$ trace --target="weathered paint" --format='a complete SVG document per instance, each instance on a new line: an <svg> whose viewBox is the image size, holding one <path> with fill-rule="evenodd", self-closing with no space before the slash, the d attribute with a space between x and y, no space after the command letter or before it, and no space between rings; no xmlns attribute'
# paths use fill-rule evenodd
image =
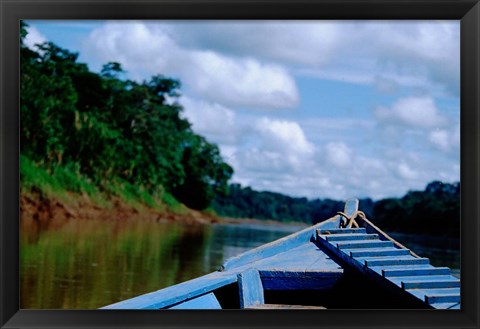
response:
<svg viewBox="0 0 480 329"><path fill-rule="evenodd" d="M229 271L220 272L216 272L154 292L146 294L103 307L102 309L156 309L165 308L212 291L223 286L236 282L237 278L237 274L248 267L255 267L259 269L270 270L280 269L286 271L293 269L302 271L319 269L327 271L336 270L342 271L337 264L333 261L314 244L310 242L311 235L315 233L315 227L286 237L295 240L291 245L288 241L283 241L281 247L277 249L277 244L267 248L269 251L262 254L271 256L258 259L259 253L253 257L249 256L244 258L239 257L238 262L230 262L233 268Z"/></svg>
<svg viewBox="0 0 480 329"><path fill-rule="evenodd" d="M431 266L425 267L412 267L406 266L408 267L399 268L381 269L382 276L387 277L403 276L426 275L450 275L450 269L446 267L435 267Z"/></svg>
<svg viewBox="0 0 480 329"><path fill-rule="evenodd" d="M456 287L458 288L442 288L422 289L414 289L410 290L413 292L414 291L422 293L426 295L436 295L449 294L460 293L460 288Z"/></svg>
<svg viewBox="0 0 480 329"><path fill-rule="evenodd" d="M315 239L317 230L335 230L339 228L341 217L338 215L330 219L319 223L310 227L254 249L237 256L231 258L222 264L221 270L226 271L239 267L247 265L251 263L271 257L280 253L288 251ZM344 212L347 216L351 216L358 208L358 200L352 199L345 202Z"/></svg>
<svg viewBox="0 0 480 329"><path fill-rule="evenodd" d="M350 241L340 242L336 243L336 247L339 249L349 249L364 248L368 248L389 247L393 247L393 243L389 241L371 240L368 240L364 241Z"/></svg>
<svg viewBox="0 0 480 329"><path fill-rule="evenodd" d="M224 272L250 263L268 258L283 252L285 252L308 242L315 237L316 228L333 225L339 225L331 222L326 224L322 223L317 224L312 227L305 229L270 243L264 245L246 252L238 256L229 259L220 267Z"/></svg>
<svg viewBox="0 0 480 329"><path fill-rule="evenodd" d="M171 306L194 298L226 285L236 282L238 274L250 268L255 268L263 273L268 273L279 272L287 273L282 280L284 285L290 289L299 286L302 281L305 284L315 285L318 289L330 287L338 280L343 271L338 264L332 260L312 242L307 241L303 244L289 250L276 254L271 257L259 260L242 266L236 267L229 271L219 272L215 272L205 276L182 283L151 293L139 296L114 304L104 307L106 309L155 309L171 307ZM276 285L267 277L266 282L268 289L279 289L280 280ZM305 278L301 279L293 273L303 273ZM309 275L315 279L307 283ZM336 275L328 277L330 272ZM317 274L314 272L322 272ZM323 273L327 273L324 277Z"/></svg>
<svg viewBox="0 0 480 329"><path fill-rule="evenodd" d="M194 299L190 300L184 302L171 307L168 309L221 309L221 306L213 293L208 293L208 294L198 297Z"/></svg>
<svg viewBox="0 0 480 329"><path fill-rule="evenodd" d="M345 250L343 251L351 256L349 257L363 257L384 256L395 256L410 255L410 254L409 250L403 249L393 248L395 247L387 248L389 247L385 248L371 248L351 250Z"/></svg>
<svg viewBox="0 0 480 329"><path fill-rule="evenodd" d="M343 273L343 270L329 272L321 271L291 271L287 272L283 271L277 271L265 270L259 272L264 290L322 290L331 289L341 277Z"/></svg>
<svg viewBox="0 0 480 329"><path fill-rule="evenodd" d="M407 256L391 256L388 258L383 258L371 257L367 259L363 258L365 266L378 266L399 265L412 265L425 264L429 264L429 258L415 258L409 255ZM410 257L408 258L399 258L401 257Z"/></svg>
<svg viewBox="0 0 480 329"><path fill-rule="evenodd" d="M317 235L327 235L332 234L351 233L366 233L366 229L364 228L348 228L342 229L336 228L338 229L317 229Z"/></svg>
<svg viewBox="0 0 480 329"><path fill-rule="evenodd" d="M337 263L332 260L313 243L309 242L287 251L266 259L253 263L248 265L254 267L262 271L265 270L279 270L287 272L298 271L308 271L306 270L315 271L331 271L342 270Z"/></svg>
<svg viewBox="0 0 480 329"><path fill-rule="evenodd" d="M264 304L264 300L263 287L258 270L254 269L250 269L246 271L239 274L238 275L239 294L240 302L240 308L250 307L251 306L260 304Z"/></svg>
<svg viewBox="0 0 480 329"><path fill-rule="evenodd" d="M104 307L101 309L158 309L167 307L199 296L213 291L216 289L235 282L237 281L236 273L225 273L215 272L189 281L188 281L150 293L139 296Z"/></svg>
<svg viewBox="0 0 480 329"><path fill-rule="evenodd" d="M252 304L263 303L263 289L323 289L333 286L343 273L343 269L338 265L337 261L354 267L360 272L389 283L431 304L433 308L452 309L460 309L460 299L459 280L451 279L449 268L435 268L428 264L428 259L422 259L389 237L366 220L360 223L368 228L339 229L340 215L331 219L228 260L222 268L225 272L217 272L167 288L104 307L106 309L142 309L177 308L198 308L199 303L208 308L218 308L219 304L212 292L221 287L238 281L242 308ZM351 216L358 208L358 200L349 200L345 207L346 216ZM324 251L335 254L334 262Z"/></svg>
<svg viewBox="0 0 480 329"><path fill-rule="evenodd" d="M439 309L444 309L459 310L460 308L460 302L455 302L457 303L433 303L431 304L434 308Z"/></svg>
<svg viewBox="0 0 480 329"><path fill-rule="evenodd" d="M407 285L411 283L412 284L411 288L416 288L415 285L417 284L421 285L423 283L427 284L431 283L433 289L435 282L458 282L458 286L460 285L460 281L455 277L451 275L415 275L413 276L408 276L388 277L388 281L389 280L398 286L404 289L403 284L406 283ZM458 287L455 285L451 287ZM381 270L380 273L381 275ZM420 288L422 287L417 287ZM442 287L437 287L440 288Z"/></svg>
<svg viewBox="0 0 480 329"><path fill-rule="evenodd" d="M392 287L396 287L399 292L407 293L423 301L429 306L435 308L447 308L447 303L460 303L460 296L459 281L450 279L450 272L449 268L436 268L430 265L428 258L421 258L413 255L410 251L403 248L394 248L399 245L390 239L374 239L368 240L346 239L344 234L338 231L339 240L333 238L336 234L321 235L322 231L318 231L316 242L320 247L332 253L333 257L364 274ZM423 280L415 280L415 276L421 276ZM395 279L402 276L403 280ZM442 275L442 279L435 279ZM448 305L448 308L457 306ZM360 234L350 233L358 236ZM395 250L406 250L400 252ZM424 278L430 276L429 280ZM445 280L445 275L449 279Z"/></svg>
<svg viewBox="0 0 480 329"><path fill-rule="evenodd" d="M430 304L437 303L460 303L460 294L458 293L452 293L450 294L425 295L425 301Z"/></svg>
<svg viewBox="0 0 480 329"><path fill-rule="evenodd" d="M371 240L378 239L378 235L376 234L372 234L352 233L349 233L345 234L334 234L328 235L325 237L327 241L331 242L338 241L362 240Z"/></svg>
<svg viewBox="0 0 480 329"><path fill-rule="evenodd" d="M347 216L351 216L352 215L358 210L359 200L357 199L348 199L345 204L344 211L344 212Z"/></svg>
<svg viewBox="0 0 480 329"><path fill-rule="evenodd" d="M401 287L404 289L411 289L434 288L447 288L460 287L460 280L456 279L434 280L431 279L427 281L412 280L410 281L401 281Z"/></svg>

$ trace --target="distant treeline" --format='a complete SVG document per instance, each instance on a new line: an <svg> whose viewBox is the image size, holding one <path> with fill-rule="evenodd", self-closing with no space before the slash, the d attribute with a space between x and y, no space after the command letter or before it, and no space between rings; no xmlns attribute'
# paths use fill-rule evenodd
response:
<svg viewBox="0 0 480 329"><path fill-rule="evenodd" d="M86 64L77 62L78 55L49 42L36 46L36 50L32 50L23 43L28 32L26 23L21 24L21 74L20 81L21 121L21 152L24 163L31 163L51 173L62 172L66 188L80 189L80 184L74 183L77 178L85 179L101 191L108 192L122 190L134 194L145 193L163 198L172 196L192 209L204 209L209 206L213 197L227 188L227 183L233 173L233 169L223 161L217 146L192 131L190 122L181 117L182 107L175 101L179 95L180 81L159 75L153 76L150 80L140 83L122 78L125 73L119 63L112 62L105 64L100 74L90 71Z"/></svg>
<svg viewBox="0 0 480 329"><path fill-rule="evenodd" d="M57 176L58 189L88 194L89 188L112 194L119 193L155 203L158 198L164 201L180 202L193 209L205 209L211 206L221 216L244 218L270 219L282 221L301 221L311 224L330 217L344 208L342 200L295 198L272 192L260 192L235 184L227 186L234 171L221 157L218 147L192 131L190 122L181 117L182 107L176 100L179 95L180 81L160 75L140 83L122 78L125 73L119 63L106 63L100 73L91 72L86 64L77 62L78 55L49 42L38 45L34 51L24 44L28 26L22 22L21 27L20 71L21 145L21 183L50 179L39 174ZM375 202L370 199L360 200L360 207L373 221L385 229L409 232L425 232L458 236L460 227L459 199L459 184L431 182L424 191L409 192L404 197L384 199Z"/></svg>
<svg viewBox="0 0 480 329"><path fill-rule="evenodd" d="M424 191L411 191L401 198L390 198L374 201L368 198L360 200L359 209L364 211L368 218L384 230L392 231L454 236L458 238L460 229L460 183L451 184L435 181L428 184ZM261 192L253 190L249 187L242 187L238 184L231 184L229 188L228 196L218 195L213 202L213 207L219 215L236 218L246 218L269 219L283 221L301 221L309 224L313 224L333 216L338 211L343 211L344 202L330 199L319 199L309 200L305 198L296 198L272 192Z"/></svg>

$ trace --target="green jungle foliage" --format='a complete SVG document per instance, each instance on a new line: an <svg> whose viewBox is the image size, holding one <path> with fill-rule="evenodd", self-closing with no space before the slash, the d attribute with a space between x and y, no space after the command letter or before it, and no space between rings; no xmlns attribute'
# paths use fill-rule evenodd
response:
<svg viewBox="0 0 480 329"><path fill-rule="evenodd" d="M49 42L38 45L35 52L22 43L27 34L27 25L22 22L21 29L21 164L22 188L39 188L43 191L66 190L93 196L106 192L155 207L157 199L174 209L179 205L178 201L193 209L214 211L221 216L315 223L332 216L343 209L343 202L327 199L294 198L274 192L259 192L237 184L227 185L234 171L221 157L218 147L192 131L190 123L181 117L182 107L177 101L181 83L177 80L159 75L141 83L122 78L124 72L119 63L112 62L104 65L100 74L91 72L85 64L77 62L78 55ZM431 182L424 191L411 191L401 198L392 198L375 201L365 199L360 201L360 209L381 228L393 231L419 232L455 236L459 236L460 224L460 212L459 183L450 184Z"/></svg>
<svg viewBox="0 0 480 329"><path fill-rule="evenodd" d="M166 192L192 209L206 209L215 195L225 191L234 170L222 160L218 147L192 131L190 123L181 117L182 107L175 99L179 97L180 81L159 75L153 76L150 80L139 83L121 78L124 73L119 63L107 63L99 74L91 72L85 64L77 62L78 55L49 42L38 45L36 52L28 48L22 43L27 33L27 24L21 23L21 153L25 161L30 161L50 174L63 171L57 168L67 168L71 174L68 180L71 184L76 176L90 182L102 191L111 193L117 189L134 186L136 190L153 195L162 195Z"/></svg>
<svg viewBox="0 0 480 329"><path fill-rule="evenodd" d="M307 198L296 198L278 193L268 192L260 192L247 187L242 188L240 184L231 184L227 195L218 195L214 200L212 205L214 209L219 215L224 216L238 218L249 218L266 219L282 221L290 221L313 223L332 217L338 211L343 211L344 202L327 199L321 200L317 199L309 201Z"/></svg>
<svg viewBox="0 0 480 329"><path fill-rule="evenodd" d="M401 198L397 199L391 198L380 200L374 203L372 211L372 220L381 228L385 230L406 232L411 233L423 232L435 235L443 235L455 237L460 237L460 183L449 184L435 181L428 184L424 191L411 191Z"/></svg>
<svg viewBox="0 0 480 329"><path fill-rule="evenodd" d="M363 211L369 219L382 229L392 231L459 237L460 227L460 183L451 184L435 181L427 185L425 191L411 191L401 198L391 198L374 201L368 198L360 200L359 209ZM213 208L219 215L237 218L252 218L302 222L313 224L333 216L338 211L343 211L344 202L327 199L319 199L309 200L305 198L293 198L279 193L265 192L260 192L253 190L249 187L242 187L238 184L231 184L227 195L217 195L212 204Z"/></svg>

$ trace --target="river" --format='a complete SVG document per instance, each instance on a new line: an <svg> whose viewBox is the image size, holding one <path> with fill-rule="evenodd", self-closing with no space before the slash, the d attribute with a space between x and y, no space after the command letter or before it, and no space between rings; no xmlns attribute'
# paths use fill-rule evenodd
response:
<svg viewBox="0 0 480 329"><path fill-rule="evenodd" d="M188 225L172 223L158 223L154 221L72 220L64 224L46 229L40 229L34 225L22 225L20 244L20 300L22 309L93 309L182 282L216 270L223 261L244 251L282 237L303 228L302 226L274 224L232 224ZM425 238L409 235L396 234L395 238L422 256L430 257L435 266L449 266L459 275L460 261L459 242L452 239L445 245L445 239Z"/></svg>

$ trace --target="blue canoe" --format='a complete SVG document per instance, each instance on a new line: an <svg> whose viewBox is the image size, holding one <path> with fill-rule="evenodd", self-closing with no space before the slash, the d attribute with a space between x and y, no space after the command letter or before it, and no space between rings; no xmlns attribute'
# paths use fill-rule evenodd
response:
<svg viewBox="0 0 480 329"><path fill-rule="evenodd" d="M427 258L420 257L387 235L365 218L358 210L358 200L347 200L344 212L308 228L259 247L227 260L218 271L192 280L103 307L104 309L305 309L460 309L460 280L452 275L448 267L433 267Z"/></svg>

